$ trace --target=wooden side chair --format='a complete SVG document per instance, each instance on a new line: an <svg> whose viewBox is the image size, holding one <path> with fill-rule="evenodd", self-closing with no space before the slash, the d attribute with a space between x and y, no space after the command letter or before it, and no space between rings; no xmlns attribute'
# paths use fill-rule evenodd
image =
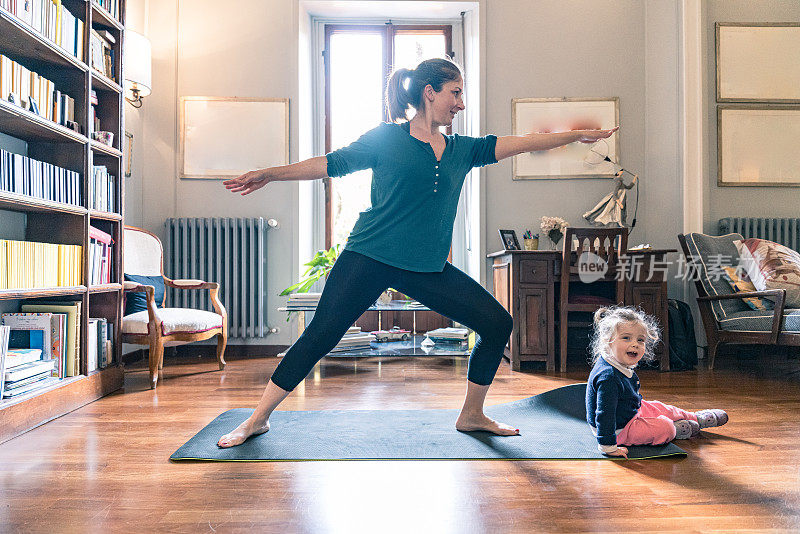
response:
<svg viewBox="0 0 800 534"><path fill-rule="evenodd" d="M594 312L603 306L623 305L625 294L625 276L616 281L620 258L627 250L628 228L580 228L566 227L562 248L562 256L560 278L560 300L559 314L560 336L560 371L565 373L567 364L567 339L569 326L592 326L591 320L571 320L569 316L570 312ZM581 255L586 252L592 253L603 259L608 266L607 271L593 283L581 283L579 276L579 263ZM608 287L613 281L614 285L613 293L608 291ZM571 287L575 290L579 283L580 291L570 291Z"/></svg>
<svg viewBox="0 0 800 534"><path fill-rule="evenodd" d="M122 342L149 346L149 366L151 389L157 386L159 370L163 368L164 347L208 339L217 335L217 347L216 354L220 370L225 368L224 352L227 344L228 328L226 311L218 297L219 283L190 279L173 280L163 275L163 247L157 236L143 229L125 226L123 238L126 301L134 297L131 293L146 293L146 302L135 303L147 308L124 315L122 321ZM165 286L181 289L208 289L215 312L186 308L164 308L165 298Z"/></svg>

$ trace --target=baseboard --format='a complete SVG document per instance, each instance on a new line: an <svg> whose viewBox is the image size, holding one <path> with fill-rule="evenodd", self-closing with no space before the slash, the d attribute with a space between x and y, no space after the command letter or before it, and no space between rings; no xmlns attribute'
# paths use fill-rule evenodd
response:
<svg viewBox="0 0 800 534"><path fill-rule="evenodd" d="M290 347L287 345L227 345L225 352L225 357L226 361L269 357L275 357L281 352L285 351ZM167 347L165 350L165 358L185 356L199 356L203 357L216 358L216 345L187 344L175 347ZM131 364L146 359L148 354L148 349L144 348L123 355L122 361L126 365Z"/></svg>

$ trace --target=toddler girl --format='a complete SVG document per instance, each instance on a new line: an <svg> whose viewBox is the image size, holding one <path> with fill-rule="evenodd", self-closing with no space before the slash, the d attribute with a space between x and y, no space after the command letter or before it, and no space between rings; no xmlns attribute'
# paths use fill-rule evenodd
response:
<svg viewBox="0 0 800 534"><path fill-rule="evenodd" d="M587 383L586 396L587 420L597 438L599 450L606 455L627 457L628 451L625 445L662 445L674 439L686 439L697 435L702 428L721 426L729 420L724 410L705 410L697 412L690 412L656 401L643 400L639 392L640 383L634 369L641 359L653 360L653 346L659 339L659 328L655 319L633 307L611 307L598 309L594 315L594 332L592 342L592 369Z"/></svg>

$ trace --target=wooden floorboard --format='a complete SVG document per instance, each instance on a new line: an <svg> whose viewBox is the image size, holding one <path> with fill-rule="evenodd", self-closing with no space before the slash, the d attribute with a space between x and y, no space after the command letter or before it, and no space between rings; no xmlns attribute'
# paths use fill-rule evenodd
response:
<svg viewBox="0 0 800 534"><path fill-rule="evenodd" d="M126 369L125 389L0 445L0 532L206 532L353 533L364 532L505 533L553 531L632 532L723 532L746 531L793 532L800 531L800 363L781 354L741 361L732 356L719 356L718 369L671 373L640 371L644 396L692 409L719 407L729 410L731 422L680 445L689 452L688 458L639 461L399 461L216 463L170 463L167 457L217 415L229 408L254 406L277 358L231 360L223 373L212 359L183 356L165 363L164 379L156 391L149 390L147 372L142 362ZM451 358L326 359L282 406L282 410L458 408L462 399L467 362ZM567 375L547 374L541 369L516 374L503 362L488 400L491 404L514 400L585 379L589 369L577 362Z"/></svg>

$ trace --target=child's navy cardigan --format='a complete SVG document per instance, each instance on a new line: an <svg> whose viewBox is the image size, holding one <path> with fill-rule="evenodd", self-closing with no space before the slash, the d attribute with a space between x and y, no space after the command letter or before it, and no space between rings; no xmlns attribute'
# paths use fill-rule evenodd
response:
<svg viewBox="0 0 800 534"><path fill-rule="evenodd" d="M634 371L630 379L610 364L603 357L598 357L588 379L586 394L586 405L587 421L596 431L598 443L602 445L616 445L616 429L622 429L636 415L641 406L642 397L639 393L640 382Z"/></svg>

